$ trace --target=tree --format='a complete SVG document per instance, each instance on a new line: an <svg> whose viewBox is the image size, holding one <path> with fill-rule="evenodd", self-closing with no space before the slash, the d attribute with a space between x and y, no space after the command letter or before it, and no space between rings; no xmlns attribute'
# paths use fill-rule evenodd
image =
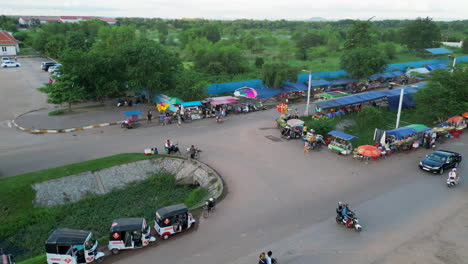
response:
<svg viewBox="0 0 468 264"><path fill-rule="evenodd" d="M66 41L64 36L62 35L53 35L53 36L49 38L47 43L44 48L44 50L49 57L55 58L59 58L61 53L65 49L66 45Z"/></svg>
<svg viewBox="0 0 468 264"><path fill-rule="evenodd" d="M255 60L255 65L257 68L261 68L264 64L264 59L261 57L256 57Z"/></svg>
<svg viewBox="0 0 468 264"><path fill-rule="evenodd" d="M275 62L273 63L264 64L262 70L262 82L268 87L282 87L283 83L287 81L293 82L297 82L297 74L298 70L294 67L293 67L288 64L284 63Z"/></svg>
<svg viewBox="0 0 468 264"><path fill-rule="evenodd" d="M369 48L357 48L348 51L342 55L340 63L342 69L346 70L350 76L354 78L361 79L369 76L373 74L382 72L385 70L387 62L386 56L379 49L375 47Z"/></svg>
<svg viewBox="0 0 468 264"><path fill-rule="evenodd" d="M169 35L168 34L168 26L166 22L162 21L158 21L155 26L159 33L165 36Z"/></svg>
<svg viewBox="0 0 468 264"><path fill-rule="evenodd" d="M223 43L219 42L211 45L197 46L194 55L194 65L196 69L214 74L224 73L231 74L237 74L245 72L246 68L246 59L241 49L233 45L227 45Z"/></svg>
<svg viewBox="0 0 468 264"><path fill-rule="evenodd" d="M414 95L416 102L416 112L420 115L422 120L428 122L442 122L454 115L458 115L464 112L468 109L468 86L466 85L468 82L468 71L456 70L452 73L442 70L436 70L431 72L431 73L427 87L418 90L418 92Z"/></svg>
<svg viewBox="0 0 468 264"><path fill-rule="evenodd" d="M410 24L403 28L401 35L401 40L408 48L416 50L422 50L428 48L434 48L440 46L441 36L441 32L439 26L428 17L426 18L419 18L414 21Z"/></svg>
<svg viewBox="0 0 468 264"><path fill-rule="evenodd" d="M182 65L179 59L173 54L164 49L160 44L150 40L140 40L123 44L117 51L117 53L122 59L122 65L125 65L125 78L131 89L146 89L148 92L148 97L151 101L153 93L162 93L168 91L176 85L176 73L180 71Z"/></svg>
<svg viewBox="0 0 468 264"><path fill-rule="evenodd" d="M30 24L29 23L30 27L34 28L37 27L39 27L41 25L40 20L36 18L32 18L34 19L31 19Z"/></svg>
<svg viewBox="0 0 468 264"><path fill-rule="evenodd" d="M219 41L221 38L221 32L220 27L215 24L211 23L204 25L200 30L201 35L205 37L210 41L214 43Z"/></svg>
<svg viewBox="0 0 468 264"><path fill-rule="evenodd" d="M325 43L325 41L323 37L317 34L310 32L303 34L296 34L293 39L295 39L296 43L297 51L297 57L302 60L306 60L307 58L307 50L313 47L315 47L321 45Z"/></svg>
<svg viewBox="0 0 468 264"><path fill-rule="evenodd" d="M389 42L385 42L387 43L383 43L382 46L383 51L388 59L391 60L393 60L396 56L396 48L394 44Z"/></svg>
<svg viewBox="0 0 468 264"><path fill-rule="evenodd" d="M462 47L462 51L464 54L468 54L468 37L464 39L463 42Z"/></svg>
<svg viewBox="0 0 468 264"><path fill-rule="evenodd" d="M88 39L83 31L69 31L68 33L67 31L66 39L67 47L72 49L75 50L79 50L86 51L90 49L93 43L93 41Z"/></svg>
<svg viewBox="0 0 468 264"><path fill-rule="evenodd" d="M170 90L166 95L176 97L183 99L185 101L192 101L201 100L207 97L207 90L208 82L204 81L200 73L194 71L188 70L184 70L176 74L177 78L175 88Z"/></svg>
<svg viewBox="0 0 468 264"><path fill-rule="evenodd" d="M372 28L370 22L366 21L353 21L353 25L350 31L347 32L347 37L344 44L344 48L348 50L359 48L364 48L374 46L377 42L377 37L375 33L373 33Z"/></svg>
<svg viewBox="0 0 468 264"><path fill-rule="evenodd" d="M47 94L48 100L47 98L48 103L57 104L68 103L68 108L71 112L71 106L73 102L81 100L86 99L86 92L84 88L74 84L73 77L62 75L59 77L55 77L56 81L53 83L46 83L45 86L38 89L40 91Z"/></svg>

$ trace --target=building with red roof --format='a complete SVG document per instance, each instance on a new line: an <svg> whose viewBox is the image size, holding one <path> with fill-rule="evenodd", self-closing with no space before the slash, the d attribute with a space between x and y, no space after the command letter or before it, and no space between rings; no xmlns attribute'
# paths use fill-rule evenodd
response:
<svg viewBox="0 0 468 264"><path fill-rule="evenodd" d="M19 41L17 40L11 35L7 32L3 31L0 31L0 55L3 56L10 56L8 55L16 56L19 51Z"/></svg>

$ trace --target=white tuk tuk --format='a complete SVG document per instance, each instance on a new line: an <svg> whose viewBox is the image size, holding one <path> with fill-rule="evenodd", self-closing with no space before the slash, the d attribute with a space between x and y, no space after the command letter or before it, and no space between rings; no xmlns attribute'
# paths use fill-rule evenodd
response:
<svg viewBox="0 0 468 264"><path fill-rule="evenodd" d="M113 254L117 254L119 250L140 248L146 246L148 246L150 242L156 241L156 238L151 236L151 228L147 224L145 218L121 218L113 221L112 225L110 229L110 234L108 248Z"/></svg>
<svg viewBox="0 0 468 264"><path fill-rule="evenodd" d="M171 206L165 207L158 210L155 215L155 229L158 234L164 239L168 239L172 235L186 230L193 226L196 222L191 213L188 212L188 209L185 204L179 204Z"/></svg>
<svg viewBox="0 0 468 264"><path fill-rule="evenodd" d="M54 231L46 241L46 255L48 264L67 264L90 263L94 261L101 262L104 256L104 253L98 251L98 241L93 237L92 233L88 231L68 229L69 228L62 228Z"/></svg>

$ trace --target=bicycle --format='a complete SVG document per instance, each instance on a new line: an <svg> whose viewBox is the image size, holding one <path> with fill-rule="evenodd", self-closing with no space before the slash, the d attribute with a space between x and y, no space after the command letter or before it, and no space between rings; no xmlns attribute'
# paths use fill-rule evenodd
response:
<svg viewBox="0 0 468 264"><path fill-rule="evenodd" d="M216 209L215 210L215 206L214 206L211 208L207 207L209 206L205 204L203 208L203 213L202 213L204 218L208 218L208 217L210 213L214 213Z"/></svg>

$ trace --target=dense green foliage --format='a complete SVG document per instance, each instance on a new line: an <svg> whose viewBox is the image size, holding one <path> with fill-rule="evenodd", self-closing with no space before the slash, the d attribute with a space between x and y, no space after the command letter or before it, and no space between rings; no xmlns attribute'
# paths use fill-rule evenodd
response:
<svg viewBox="0 0 468 264"><path fill-rule="evenodd" d="M385 69L388 61L385 54L381 50L376 47L367 47L369 48L360 47L349 51L342 56L341 61L341 65L342 69L346 70L350 76L354 78L361 79L369 76L373 74L383 72Z"/></svg>
<svg viewBox="0 0 468 264"><path fill-rule="evenodd" d="M18 19L15 17L11 17L3 15L1 15L0 18L0 30L2 30L10 32L17 32L18 30Z"/></svg>
<svg viewBox="0 0 468 264"><path fill-rule="evenodd" d="M31 207L35 195L29 184L46 180L109 167L143 159L154 158L138 154L122 154L109 157L21 175L1 180L2 187L1 194L1 210L7 214L0 219L0 238L1 244L16 251L14 252L18 259L35 256L43 253L43 243L53 229L60 227L66 227L93 231L97 238L106 236L112 220L121 217L144 217L148 220L152 220L156 209L176 203L185 202L194 205L206 198L207 191L187 185L176 185L173 175L154 175L143 182L130 185L126 189L115 190L105 195L99 196L89 196L79 202L48 208Z"/></svg>
<svg viewBox="0 0 468 264"><path fill-rule="evenodd" d="M416 108L422 120L430 120L434 122L442 122L454 115L459 115L467 111L468 107L468 71L456 70L452 73L441 70L432 71L427 87L418 91L415 95L416 103Z"/></svg>
<svg viewBox="0 0 468 264"><path fill-rule="evenodd" d="M299 118L304 121L306 126L310 129L314 129L317 133L323 135L325 138L329 131L334 130L337 123L337 119L329 118L316 119L312 117L308 116L303 116Z"/></svg>
<svg viewBox="0 0 468 264"><path fill-rule="evenodd" d="M435 48L440 46L441 37L441 33L440 29L436 23L429 18L418 18L410 24L403 28L401 35L401 39L402 43L406 45L411 49L418 50L422 50L428 48Z"/></svg>
<svg viewBox="0 0 468 264"><path fill-rule="evenodd" d="M288 64L276 62L277 63L272 63L264 64L262 70L262 82L268 87L281 87L284 82L288 81L293 82L297 82L297 74L298 70L294 67L289 66Z"/></svg>
<svg viewBox="0 0 468 264"><path fill-rule="evenodd" d="M35 27L16 33L23 46L31 46L43 54L63 62L65 74L73 73L80 84L87 92L87 99L100 99L119 96L123 93L145 89L173 94L184 92L178 96L185 100L202 97L201 88L207 84L254 79L259 79L263 71L263 65L280 62L296 69L311 69L315 72L341 69L340 60L354 49L370 48L373 55L378 54L379 58L364 58L364 65L352 60L351 68L362 65L362 69L356 69L357 75L374 74L381 70L378 64L382 61L381 54L388 64L426 59L423 54L400 44L405 43L403 35L419 21L407 20L357 21L349 20L316 22L294 21L267 21L243 20L221 21L197 19L192 20L129 18L119 18L116 26L110 26L98 20L79 23L52 23ZM440 33L442 41L459 41L467 36L468 21L436 22L419 19L425 27ZM175 62L167 67L177 67L175 76L163 71L156 65L159 71L153 74L147 67L154 67L149 57L142 66L136 63L141 57L132 58L125 55L131 50L122 48L137 42L145 42L138 47L145 49L138 53L135 48L131 53L138 56L148 54L159 54L164 58L174 58ZM184 70L197 73L197 80L193 82L179 81L179 77L186 80ZM120 67L126 63L130 63L134 69L139 69L131 75L137 78L148 77L140 82L127 73L129 66ZM412 39L416 41L425 41L427 35L415 34ZM86 67L70 65L77 63L83 57ZM155 52L156 48L150 42L159 43L161 52ZM180 89L180 83L190 84L185 90ZM162 74L164 78L150 82L150 80ZM443 54L432 58L447 58ZM455 49L456 55L461 55L460 50ZM198 92L193 97L189 91ZM167 65L163 60L159 65ZM183 69L174 65L184 65Z"/></svg>

